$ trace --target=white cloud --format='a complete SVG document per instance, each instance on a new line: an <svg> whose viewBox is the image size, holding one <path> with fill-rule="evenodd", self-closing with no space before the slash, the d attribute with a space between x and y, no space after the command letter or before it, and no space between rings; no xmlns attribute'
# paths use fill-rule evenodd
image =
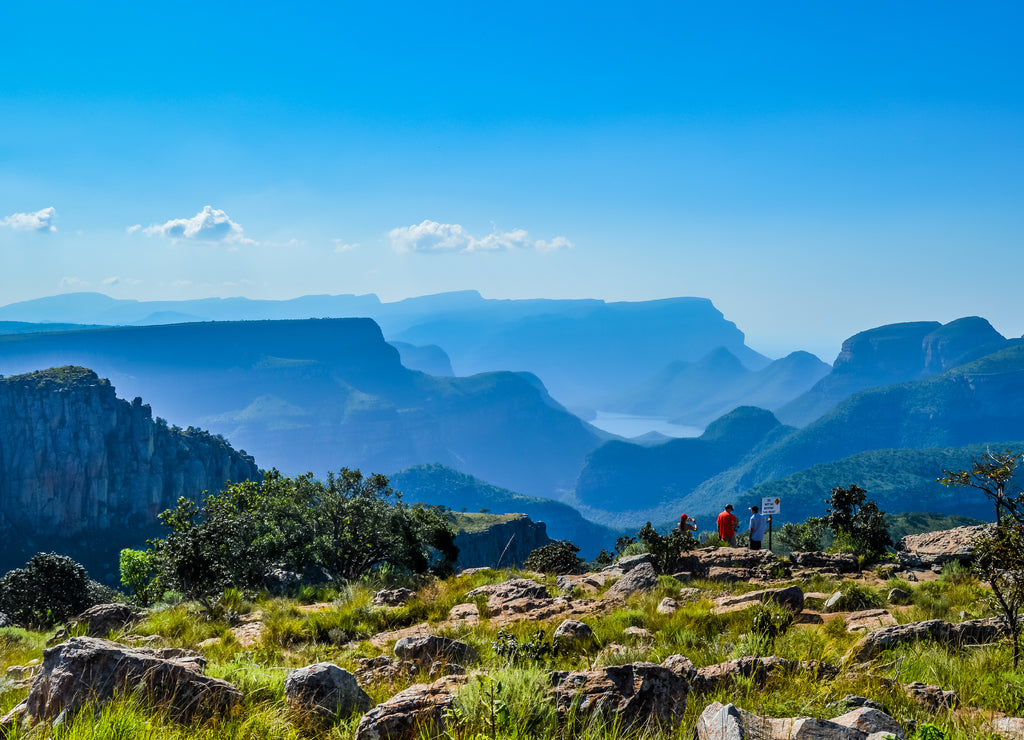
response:
<svg viewBox="0 0 1024 740"><path fill-rule="evenodd" d="M244 236L242 227L230 219L224 211L207 205L201 212L190 218L173 219L163 224L152 225L141 230L149 236L165 236L175 241L184 240L209 243L222 243L232 245L254 245L255 241ZM140 225L129 227L128 232L133 233L139 230Z"/></svg>
<svg viewBox="0 0 1024 740"><path fill-rule="evenodd" d="M91 287L89 282L78 277L70 277L66 276L61 278L60 283L60 289L64 290L67 289L81 289Z"/></svg>
<svg viewBox="0 0 1024 740"><path fill-rule="evenodd" d="M16 230L47 232L56 232L56 228L51 222L56 213L55 208L51 206L33 213L15 213L0 220L0 225L9 227Z"/></svg>
<svg viewBox="0 0 1024 740"><path fill-rule="evenodd" d="M334 252L337 253L342 253L353 250L359 247L359 243L345 243L340 237L332 240L335 245Z"/></svg>
<svg viewBox="0 0 1024 740"><path fill-rule="evenodd" d="M534 249L545 252L563 248L572 248L571 242L563 236L556 237L549 242L542 240L532 240L525 229L516 229L507 232L493 231L482 238L478 238L470 234L459 224L443 224L425 219L421 224L392 229L389 233L393 249L398 253L421 252L456 252L463 253L483 251L495 251L521 249Z"/></svg>
<svg viewBox="0 0 1024 740"><path fill-rule="evenodd" d="M125 285L132 286L139 285L141 281L135 278L123 278L119 276L106 277L101 283L106 286Z"/></svg>

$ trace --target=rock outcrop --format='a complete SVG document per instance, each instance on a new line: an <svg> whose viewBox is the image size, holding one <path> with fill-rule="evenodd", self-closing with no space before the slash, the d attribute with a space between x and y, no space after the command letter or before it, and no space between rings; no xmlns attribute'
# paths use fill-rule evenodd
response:
<svg viewBox="0 0 1024 740"><path fill-rule="evenodd" d="M442 737L451 716L457 689L467 680L462 676L447 676L429 684L415 684L373 708L362 717L355 732L355 740L416 740L423 737Z"/></svg>
<svg viewBox="0 0 1024 740"><path fill-rule="evenodd" d="M588 721L596 715L609 719L614 717L624 734L639 729L660 727L669 731L678 726L686 709L689 687L684 678L666 667L648 663L635 663L630 665L610 666L592 671L554 672L552 678L556 710L561 721Z"/></svg>
<svg viewBox="0 0 1024 740"><path fill-rule="evenodd" d="M372 706L372 700L358 684L355 675L331 663L318 663L294 670L285 678L284 691L286 700L291 709L303 718L324 721L347 717L356 710L364 712Z"/></svg>
<svg viewBox="0 0 1024 740"><path fill-rule="evenodd" d="M117 528L123 530L154 523L158 513L173 506L179 497L197 499L205 490L216 491L228 480L239 481L259 475L254 459L232 449L224 439L193 427L183 430L154 419L150 407L137 397L131 403L117 398L112 384L86 368L69 366L0 379L0 532L74 535Z"/></svg>
<svg viewBox="0 0 1024 740"><path fill-rule="evenodd" d="M869 633L850 648L844 660L858 663L871 660L884 651L898 646L927 640L945 645L981 644L995 641L1006 633L999 618L989 618L958 623L951 623L941 620L932 620L884 627Z"/></svg>
<svg viewBox="0 0 1024 740"><path fill-rule="evenodd" d="M42 667L35 676L27 698L0 721L2 727L18 721L32 723L73 714L86 707L96 708L110 701L117 693L137 691L143 699L168 712L171 717L184 721L212 716L231 710L240 704L243 694L228 682L206 676L200 672L205 660L181 650L160 651L147 648L134 648L98 638L75 637L62 644L44 651Z"/></svg>
<svg viewBox="0 0 1024 740"><path fill-rule="evenodd" d="M504 567L521 566L533 550L554 542L547 534L545 522L533 522L530 517L524 514L518 514L506 521L497 523L483 530L475 532L459 532L454 541L459 550L457 568L484 567Z"/></svg>
<svg viewBox="0 0 1024 740"><path fill-rule="evenodd" d="M939 566L950 561L968 562L973 559L973 541L988 529L991 525L976 525L906 536L900 539L896 546L897 556L900 564L906 567L924 567Z"/></svg>

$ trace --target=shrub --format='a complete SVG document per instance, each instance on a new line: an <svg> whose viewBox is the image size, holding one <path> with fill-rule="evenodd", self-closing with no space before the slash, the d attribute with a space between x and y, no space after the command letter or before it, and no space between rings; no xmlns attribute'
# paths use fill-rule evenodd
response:
<svg viewBox="0 0 1024 740"><path fill-rule="evenodd" d="M567 540L560 540L533 550L525 561L524 566L529 569L545 573L564 574L573 574L581 572L583 561L577 555L579 548Z"/></svg>
<svg viewBox="0 0 1024 740"><path fill-rule="evenodd" d="M495 640L491 642L491 646L497 656L505 658L512 663L519 663L527 661L539 661L565 653L566 649L558 639L546 640L543 630L537 630L532 634L530 639L520 640L509 629L499 629Z"/></svg>
<svg viewBox="0 0 1024 740"><path fill-rule="evenodd" d="M827 503L829 507L823 521L835 537L835 547L842 552L849 551L870 561L878 560L893 543L889 534L883 511L879 509L875 501L866 499L866 490L851 484L848 488L834 487Z"/></svg>
<svg viewBox="0 0 1024 740"><path fill-rule="evenodd" d="M85 568L71 558L53 553L41 553L32 557L24 568L10 571L0 579L0 611L4 612L16 623L23 626L49 627L73 617L92 605L90 598L90 581Z"/></svg>
<svg viewBox="0 0 1024 740"><path fill-rule="evenodd" d="M788 522L782 525L777 536L779 541L793 550L799 552L817 551L821 549L826 526L823 517L810 517L804 522L799 524Z"/></svg>

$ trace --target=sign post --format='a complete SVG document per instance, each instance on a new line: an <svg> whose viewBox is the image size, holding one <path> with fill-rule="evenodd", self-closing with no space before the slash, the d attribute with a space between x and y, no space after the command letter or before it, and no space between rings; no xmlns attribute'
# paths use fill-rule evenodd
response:
<svg viewBox="0 0 1024 740"><path fill-rule="evenodd" d="M780 513L781 499L777 497L763 497L761 505L761 513L769 516L769 527L768 525L769 541L768 550L772 551L772 516L776 514Z"/></svg>

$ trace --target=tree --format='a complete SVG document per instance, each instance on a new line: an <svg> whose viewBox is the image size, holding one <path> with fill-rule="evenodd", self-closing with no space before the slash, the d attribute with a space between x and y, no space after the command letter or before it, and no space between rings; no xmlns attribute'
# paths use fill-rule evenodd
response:
<svg viewBox="0 0 1024 740"><path fill-rule="evenodd" d="M1013 651L1013 665L1016 670L1020 660L1021 614L1024 609L1024 492L1013 483L1015 471L1024 459L1024 454L1005 450L1001 453L988 452L981 459L975 459L970 470L953 471L943 470L943 476L937 481L947 486L970 487L983 492L994 505L996 520L993 526L974 541L974 568L992 589L992 599L1002 620L1004 628L1011 639Z"/></svg>
<svg viewBox="0 0 1024 740"><path fill-rule="evenodd" d="M206 600L229 586L258 589L269 567L276 565L298 570L318 565L338 579L355 579L387 563L400 572L420 574L430 571L450 573L458 552L449 520L431 508L405 506L384 475L363 476L358 470L345 469L321 482L307 474L291 479L272 469L262 480L231 484L199 505L185 499L159 517L171 531L165 538L148 543L164 584L192 598Z"/></svg>
<svg viewBox="0 0 1024 740"><path fill-rule="evenodd" d="M525 568L545 573L564 574L576 574L581 572L583 561L578 556L579 548L567 540L559 540L535 549L528 556L524 564Z"/></svg>
<svg viewBox="0 0 1024 740"><path fill-rule="evenodd" d="M23 626L49 627L79 614L92 605L90 594L90 582L85 568L71 558L53 553L41 553L32 557L24 568L9 571L0 580L0 612L4 612L16 623Z"/></svg>
<svg viewBox="0 0 1024 740"><path fill-rule="evenodd" d="M696 542L690 530L681 530L676 527L670 529L668 535L662 535L655 530L651 523L647 522L637 533L637 539L646 546L648 552L654 556L656 569L660 573L671 573L677 570L683 553L693 550L696 546Z"/></svg>
<svg viewBox="0 0 1024 740"><path fill-rule="evenodd" d="M875 501L867 499L865 490L854 484L846 488L838 487L831 489L830 498L825 502L829 505L824 518L825 525L831 530L836 540L847 542L855 554L864 556L867 560L878 560L892 543L884 515Z"/></svg>

